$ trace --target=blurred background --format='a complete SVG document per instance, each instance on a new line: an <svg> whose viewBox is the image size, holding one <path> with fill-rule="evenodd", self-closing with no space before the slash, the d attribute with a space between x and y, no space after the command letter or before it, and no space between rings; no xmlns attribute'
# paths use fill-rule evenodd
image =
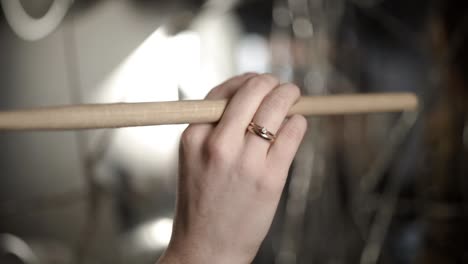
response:
<svg viewBox="0 0 468 264"><path fill-rule="evenodd" d="M214 86L233 75L249 71L274 73L283 80L297 83L305 95L406 91L416 92L424 104L417 113L353 115L309 118L309 130L293 165L274 223L254 263L312 263L319 264L362 263L468 263L468 90L468 2L461 0L170 0L2 0L0 16L0 110L85 103L133 102L201 99ZM184 125L72 132L0 132L0 263L74 263L155 263L170 239L175 198L178 141Z"/></svg>

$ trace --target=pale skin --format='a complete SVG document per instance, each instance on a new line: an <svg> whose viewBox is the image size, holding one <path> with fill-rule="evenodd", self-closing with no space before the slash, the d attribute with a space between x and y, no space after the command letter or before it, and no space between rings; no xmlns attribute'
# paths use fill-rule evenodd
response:
<svg viewBox="0 0 468 264"><path fill-rule="evenodd" d="M298 115L285 119L289 108L300 98L300 90L293 84L280 84L279 80L271 75L250 73L235 77L216 87L207 95L206 100L231 99L220 121L215 124L202 124L190 125L182 134L176 214L171 242L158 264L251 263L269 229L287 178L289 168L306 131L307 123L303 116ZM277 139L272 143L246 130L251 121L266 128L277 135Z"/></svg>

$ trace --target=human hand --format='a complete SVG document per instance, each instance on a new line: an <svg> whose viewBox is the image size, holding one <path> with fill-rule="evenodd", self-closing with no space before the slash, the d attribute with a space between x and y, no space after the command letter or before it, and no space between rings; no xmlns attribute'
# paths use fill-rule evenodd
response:
<svg viewBox="0 0 468 264"><path fill-rule="evenodd" d="M220 121L216 124L195 124L188 127L182 134L176 214L171 241L168 248L158 263L204 263L250 263L267 233L274 215L293 159L306 130L307 125L304 116L293 116L285 121L288 110L300 98L300 90L293 84L280 84L276 78L270 75L247 74L232 78L211 91L206 100L231 99ZM276 139L273 143L245 130L252 120L276 134Z"/></svg>

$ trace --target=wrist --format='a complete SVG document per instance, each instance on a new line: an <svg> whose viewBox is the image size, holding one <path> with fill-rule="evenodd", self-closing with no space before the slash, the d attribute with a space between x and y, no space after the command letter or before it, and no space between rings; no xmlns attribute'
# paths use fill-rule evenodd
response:
<svg viewBox="0 0 468 264"><path fill-rule="evenodd" d="M249 257L233 254L227 250L220 250L211 249L202 246L198 243L185 243L181 244L171 243L166 250L157 263L158 264L204 264L208 263L239 264L246 264L251 263L252 259Z"/></svg>

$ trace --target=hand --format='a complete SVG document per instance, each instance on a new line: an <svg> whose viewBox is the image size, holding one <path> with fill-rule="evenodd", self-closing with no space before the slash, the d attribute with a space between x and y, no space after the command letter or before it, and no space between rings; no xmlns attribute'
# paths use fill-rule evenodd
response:
<svg viewBox="0 0 468 264"><path fill-rule="evenodd" d="M302 116L293 116L285 121L288 110L300 98L300 90L293 84L280 84L276 78L270 75L245 74L231 79L212 90L205 99L212 100L227 98L231 99L220 121L216 124L202 124L190 125L183 133L181 142L180 165L176 214L173 233L169 246L159 263L250 263L267 233L274 215L293 159L306 130L306 119ZM251 120L277 134L277 139L272 143L246 130Z"/></svg>

